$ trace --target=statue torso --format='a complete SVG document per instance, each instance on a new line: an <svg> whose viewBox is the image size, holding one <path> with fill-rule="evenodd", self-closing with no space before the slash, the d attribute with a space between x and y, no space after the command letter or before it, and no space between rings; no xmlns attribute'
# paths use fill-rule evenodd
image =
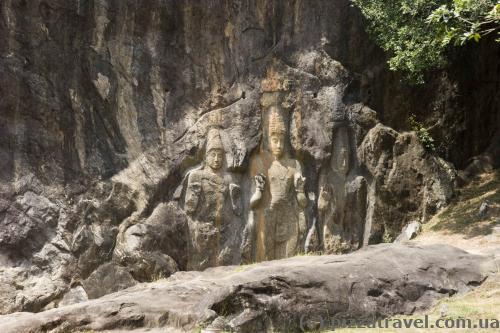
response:
<svg viewBox="0 0 500 333"><path fill-rule="evenodd" d="M224 215L228 213L229 207L228 199L229 193L229 183L223 176L212 173L206 170L198 170L200 171L195 171L190 179L190 182L196 182L200 184L201 189L198 200L199 200L197 208L194 214L195 219L202 222L208 222L212 223L216 226L221 226Z"/></svg>
<svg viewBox="0 0 500 333"><path fill-rule="evenodd" d="M289 163L282 163L279 161L274 161L268 171L269 184L271 199L270 207L280 204L287 203L291 204L292 202L294 191L294 175L296 171L295 169L287 165Z"/></svg>

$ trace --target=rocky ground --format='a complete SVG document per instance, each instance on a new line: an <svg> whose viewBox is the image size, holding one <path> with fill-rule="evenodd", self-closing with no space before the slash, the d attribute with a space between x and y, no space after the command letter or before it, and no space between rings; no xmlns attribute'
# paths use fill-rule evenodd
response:
<svg viewBox="0 0 500 333"><path fill-rule="evenodd" d="M431 318L495 318L500 308L500 237L498 215L500 172L484 173L462 189L451 204L432 219L415 239L399 244L380 244L348 255L334 256L301 256L283 260L250 265L213 268L203 272L179 272L169 278L139 285L98 299L39 313L17 313L0 317L0 331L5 332L171 332L200 331L208 326L241 332L288 331L312 330L319 324L318 318L327 316L365 318L373 316L405 319L420 318L426 313ZM487 212L482 207L484 202L488 203ZM360 330L342 329L346 333ZM379 332L394 332L388 329Z"/></svg>
<svg viewBox="0 0 500 333"><path fill-rule="evenodd" d="M432 218L428 223L424 225L421 233L408 243L421 245L430 244L446 244L455 246L465 250L470 253L485 255L493 255L500 264L500 171L496 170L479 175L468 185L459 189L457 196L448 207ZM427 314L432 320L442 318L450 319L467 318L476 321L487 318L500 318L500 267L498 263L496 273L490 275L484 283L473 291L464 295L440 300L430 309L407 316L397 316L392 318L407 319L418 319ZM358 332L373 332L371 329L337 329L336 331L345 333ZM495 329L465 329L453 331L462 332L491 332ZM392 333L398 331L393 329L382 329L377 331L381 333ZM418 333L423 331L416 329L409 329L404 332ZM443 332L443 329L428 330L428 332Z"/></svg>
<svg viewBox="0 0 500 333"><path fill-rule="evenodd" d="M190 331L207 326L246 332L301 331L301 327L314 330L318 316L341 318L363 318L384 317L400 314L409 314L428 308L438 299L464 293L479 285L496 269L492 257L473 255L448 245L425 245L380 244L348 255L304 256L246 266L231 266L214 268L201 272L180 272L167 279L163 279L153 283L143 284L91 301L59 308L36 314L28 313L17 313L0 317L0 331L5 332L62 332L115 330L120 331L137 328L165 328L182 331Z"/></svg>
<svg viewBox="0 0 500 333"><path fill-rule="evenodd" d="M486 319L498 319L500 311L500 272L492 275L479 287L467 294L451 298L443 299L430 309L423 312L414 314L409 316L396 316L389 319L412 320L423 319L426 314L430 323L440 319L448 319L457 320L466 318L471 320L472 325L478 325L480 319L484 321ZM414 328L404 329L405 333L416 333L429 332L433 333L444 332L488 333L495 332L499 329L491 328L473 328L471 329L467 328L457 329L439 329L435 328L421 329ZM374 333L372 332L387 333L392 333L401 332L401 329L380 329L376 330L365 328L357 328L355 329L345 328L335 329L335 332L350 333L361 332Z"/></svg>

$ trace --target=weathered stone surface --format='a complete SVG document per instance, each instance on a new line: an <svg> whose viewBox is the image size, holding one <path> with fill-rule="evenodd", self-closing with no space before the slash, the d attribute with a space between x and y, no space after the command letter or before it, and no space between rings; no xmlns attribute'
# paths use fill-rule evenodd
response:
<svg viewBox="0 0 500 333"><path fill-rule="evenodd" d="M132 286L136 284L136 282L128 270L113 263L106 263L94 271L88 278L81 282L84 291L89 299L95 299L110 293L118 291Z"/></svg>
<svg viewBox="0 0 500 333"><path fill-rule="evenodd" d="M56 226L59 215L58 207L45 197L30 191L16 197L15 201L10 204L4 200L4 206L2 210L2 218L0 221L0 249L14 251L24 251L29 252L38 250L49 240Z"/></svg>
<svg viewBox="0 0 500 333"><path fill-rule="evenodd" d="M139 281L149 281L154 278L164 277L168 276L179 269L186 269L187 265L188 235L188 223L186 215L173 204L159 204L149 217L143 221L133 224L130 220L125 222L122 226L121 232L118 236L116 245L114 251L113 260L120 264L127 267L134 278Z"/></svg>
<svg viewBox="0 0 500 333"><path fill-rule="evenodd" d="M291 160L301 163L307 206L302 211L313 250L328 251L328 241L336 242L346 251L396 235L410 218L421 221L448 200L453 172L443 161L421 149L415 136L404 132L409 111L425 122L439 143L438 153L460 166L490 146L486 155L496 162L499 114L497 87L498 46L474 48L468 51L489 61L463 65L460 60L450 68L461 75L435 74L424 88L408 87L386 68L384 55L366 35L358 12L345 0L279 1L148 1L147 5L129 1L32 0L0 2L0 278L1 282L0 313L22 310L38 311L59 301L74 287L110 263L122 267L137 281L146 281L187 268L193 216L186 214L176 191L203 162L207 130L215 125L221 130L228 173L241 191L243 223L249 220L253 181L250 164L267 139L267 110L273 105L287 114L287 133L284 139ZM328 202L324 196L325 213L317 211L322 188L337 194ZM300 233L298 249L305 249L305 232ZM325 241L326 230L333 236Z"/></svg>
<svg viewBox="0 0 500 333"><path fill-rule="evenodd" d="M66 293L58 304L58 306L65 306L73 304L81 303L89 300L88 295L84 288L81 286L77 286L73 288L72 288ZM122 289L124 288L119 288Z"/></svg>
<svg viewBox="0 0 500 333"><path fill-rule="evenodd" d="M415 238L422 229L422 224L416 221L411 221L413 222L408 223L403 229L401 233L395 240L395 242L404 242L412 239Z"/></svg>
<svg viewBox="0 0 500 333"><path fill-rule="evenodd" d="M485 202L482 202L479 208L478 212L478 216L483 219L487 217L488 213L489 213L490 207L489 203L484 201Z"/></svg>
<svg viewBox="0 0 500 333"><path fill-rule="evenodd" d="M300 322L307 324L307 320L323 316L325 320L333 318L377 318L399 314L407 314L427 308L440 298L462 293L479 284L495 269L492 258L469 254L456 248L444 245L428 246L386 244L374 246L348 255L304 256L246 266L233 266L212 268L202 272L180 272L165 280L144 284L91 301L35 314L22 313L0 316L0 330L5 333L73 331L80 330L109 330L124 331L134 328L168 328L173 331L190 331L199 326L209 326L228 329L240 332L300 331Z"/></svg>
<svg viewBox="0 0 500 333"><path fill-rule="evenodd" d="M379 124L368 132L358 150L358 154L360 162L372 178L371 204L366 233L368 242L393 241L405 225L412 220L424 222L439 209L448 203L452 196L455 187L456 173L453 166L438 157L426 152L413 132L405 133L399 133L392 129Z"/></svg>

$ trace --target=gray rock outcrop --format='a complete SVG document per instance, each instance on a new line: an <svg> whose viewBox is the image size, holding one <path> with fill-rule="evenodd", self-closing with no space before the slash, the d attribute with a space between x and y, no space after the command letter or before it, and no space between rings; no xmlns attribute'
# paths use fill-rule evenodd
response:
<svg viewBox="0 0 500 333"><path fill-rule="evenodd" d="M447 245L418 246L413 245L382 244L346 255L302 256L245 266L229 266L212 268L202 272L179 272L165 280L140 285L88 302L59 308L36 314L22 313L0 316L0 329L3 333L89 331L107 330L124 332L140 328L157 329L161 328L170 332L191 331L198 327L210 327L241 332L298 332L308 329L320 317L324 323L342 318L375 319L398 314L409 314L428 308L438 299L465 292L478 285L496 269L491 258L471 254Z"/></svg>
<svg viewBox="0 0 500 333"><path fill-rule="evenodd" d="M395 242L403 242L408 241L414 238L421 232L422 228L422 224L416 221L411 221L413 222L408 223L403 229L401 233L395 240Z"/></svg>

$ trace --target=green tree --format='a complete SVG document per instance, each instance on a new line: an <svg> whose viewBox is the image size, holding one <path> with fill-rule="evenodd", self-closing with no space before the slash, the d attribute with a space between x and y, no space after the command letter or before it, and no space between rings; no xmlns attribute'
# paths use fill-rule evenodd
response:
<svg viewBox="0 0 500 333"><path fill-rule="evenodd" d="M423 74L428 69L442 67L446 62L445 51L451 47L462 45L470 41L479 42L483 36L495 33L500 37L500 2L496 0L351 0L360 9L368 24L368 32L384 50L390 53L389 65L390 69L400 71L411 81L419 83L423 82ZM500 42L499 37L496 42Z"/></svg>

